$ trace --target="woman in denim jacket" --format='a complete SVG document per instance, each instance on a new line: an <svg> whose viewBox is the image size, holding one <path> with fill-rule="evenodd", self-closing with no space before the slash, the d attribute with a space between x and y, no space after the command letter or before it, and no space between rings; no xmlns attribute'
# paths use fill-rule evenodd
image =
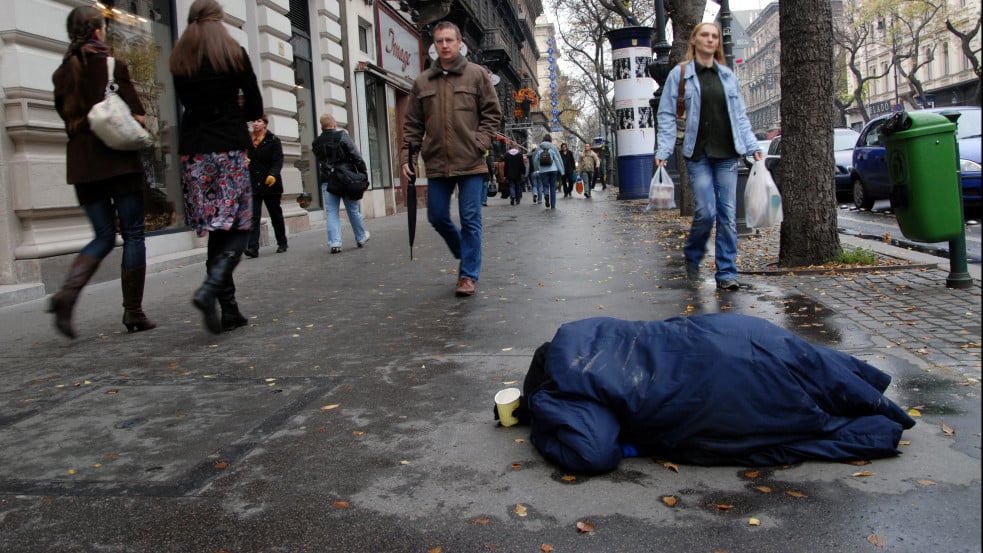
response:
<svg viewBox="0 0 983 553"><path fill-rule="evenodd" d="M762 155L748 119L736 76L725 64L719 28L715 23L700 23L693 30L685 62L671 71L664 86L658 112L658 146L655 157L658 166L664 166L675 145L676 107L681 69L685 69L685 134L682 145L695 201L695 211L691 229L684 248L687 278L694 282L699 280L699 270L713 226L716 221L715 259L717 288L725 290L738 290L736 259L737 250L736 205L737 172L739 157L753 154L755 161L760 160Z"/></svg>

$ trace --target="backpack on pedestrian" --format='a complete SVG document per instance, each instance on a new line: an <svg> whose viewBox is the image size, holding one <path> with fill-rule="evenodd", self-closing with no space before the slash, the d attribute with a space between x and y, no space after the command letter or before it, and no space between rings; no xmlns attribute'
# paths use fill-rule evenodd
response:
<svg viewBox="0 0 983 553"><path fill-rule="evenodd" d="M364 171L360 171L355 162L342 146L343 131L326 131L315 141L313 149L317 160L321 180L328 183L328 191L335 195L345 197L352 200L358 200L362 198L369 185L368 175ZM328 136L328 132L334 133Z"/></svg>
<svg viewBox="0 0 983 553"><path fill-rule="evenodd" d="M553 165L552 157L549 150L544 147L539 155L539 162L541 167L549 167Z"/></svg>

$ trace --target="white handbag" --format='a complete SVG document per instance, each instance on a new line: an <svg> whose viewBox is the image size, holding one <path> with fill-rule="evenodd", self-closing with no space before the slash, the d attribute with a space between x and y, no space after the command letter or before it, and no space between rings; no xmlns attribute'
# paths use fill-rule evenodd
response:
<svg viewBox="0 0 983 553"><path fill-rule="evenodd" d="M114 71L115 61L113 57L107 57L108 78L104 99L91 108L87 116L91 131L109 147L118 150L138 150L150 145L152 141L149 132L133 117L130 107L118 94L118 86L114 79Z"/></svg>

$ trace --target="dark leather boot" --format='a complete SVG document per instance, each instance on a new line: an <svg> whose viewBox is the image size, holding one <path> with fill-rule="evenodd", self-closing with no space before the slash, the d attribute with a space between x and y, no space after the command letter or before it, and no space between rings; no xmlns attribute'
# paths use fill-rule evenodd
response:
<svg viewBox="0 0 983 553"><path fill-rule="evenodd" d="M226 251L220 253L212 263L205 263L208 270L207 278L199 289L194 293L192 301L195 307L202 311L204 326L214 334L219 334L222 330L222 325L216 305L216 300L224 288L227 278L232 272L240 257L235 251Z"/></svg>
<svg viewBox="0 0 983 553"><path fill-rule="evenodd" d="M65 336L74 340L77 336L72 320L74 307L77 301L80 291L91 278L99 266L101 259L87 255L80 255L75 258L71 266L61 289L51 297L47 311L55 314L55 325L58 331Z"/></svg>
<svg viewBox="0 0 983 553"><path fill-rule="evenodd" d="M156 328L156 323L145 315L142 309L142 302L144 291L146 266L132 269L123 269L121 275L121 283L124 312L122 322L130 333Z"/></svg>
<svg viewBox="0 0 983 553"><path fill-rule="evenodd" d="M224 287L216 296L221 309L221 326L223 331L230 331L240 327L248 325L248 320L243 316L239 310L235 295L236 290L232 273L241 258L237 258L235 263L229 273Z"/></svg>

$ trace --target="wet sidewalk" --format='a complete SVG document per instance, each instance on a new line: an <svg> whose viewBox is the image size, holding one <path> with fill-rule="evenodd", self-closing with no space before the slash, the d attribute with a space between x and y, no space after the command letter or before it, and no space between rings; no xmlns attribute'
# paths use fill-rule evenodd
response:
<svg viewBox="0 0 983 553"><path fill-rule="evenodd" d="M56 336L42 299L0 309L0 551L442 551L577 551L856 551L871 547L870 535L885 539L885 551L980 551L980 281L971 290L947 290L944 269L791 276L741 275L753 288L733 293L716 291L711 279L696 289L686 281L678 241L636 202L617 202L611 189L588 200L562 199L555 210L493 198L484 212L484 262L475 298L454 298L457 265L421 213L413 262L409 259L404 216L366 221L373 238L360 250L344 224L344 253L329 255L323 228L291 237L287 254L264 248L257 259L244 259L236 274L239 302L251 325L216 337L205 332L189 298L204 276L200 261L149 275L145 309L160 325L153 331L127 335L122 325L118 280L87 287L77 310L78 341ZM891 399L921 413L901 456L865 466L818 462L764 469L681 466L676 473L649 459L629 459L608 476L570 478L538 456L524 428L495 428L490 407L495 390L521 383L534 350L564 322L594 316L652 320L721 310L762 317L814 342L851 353L892 374ZM594 533L578 534L575 524L590 519Z"/></svg>

